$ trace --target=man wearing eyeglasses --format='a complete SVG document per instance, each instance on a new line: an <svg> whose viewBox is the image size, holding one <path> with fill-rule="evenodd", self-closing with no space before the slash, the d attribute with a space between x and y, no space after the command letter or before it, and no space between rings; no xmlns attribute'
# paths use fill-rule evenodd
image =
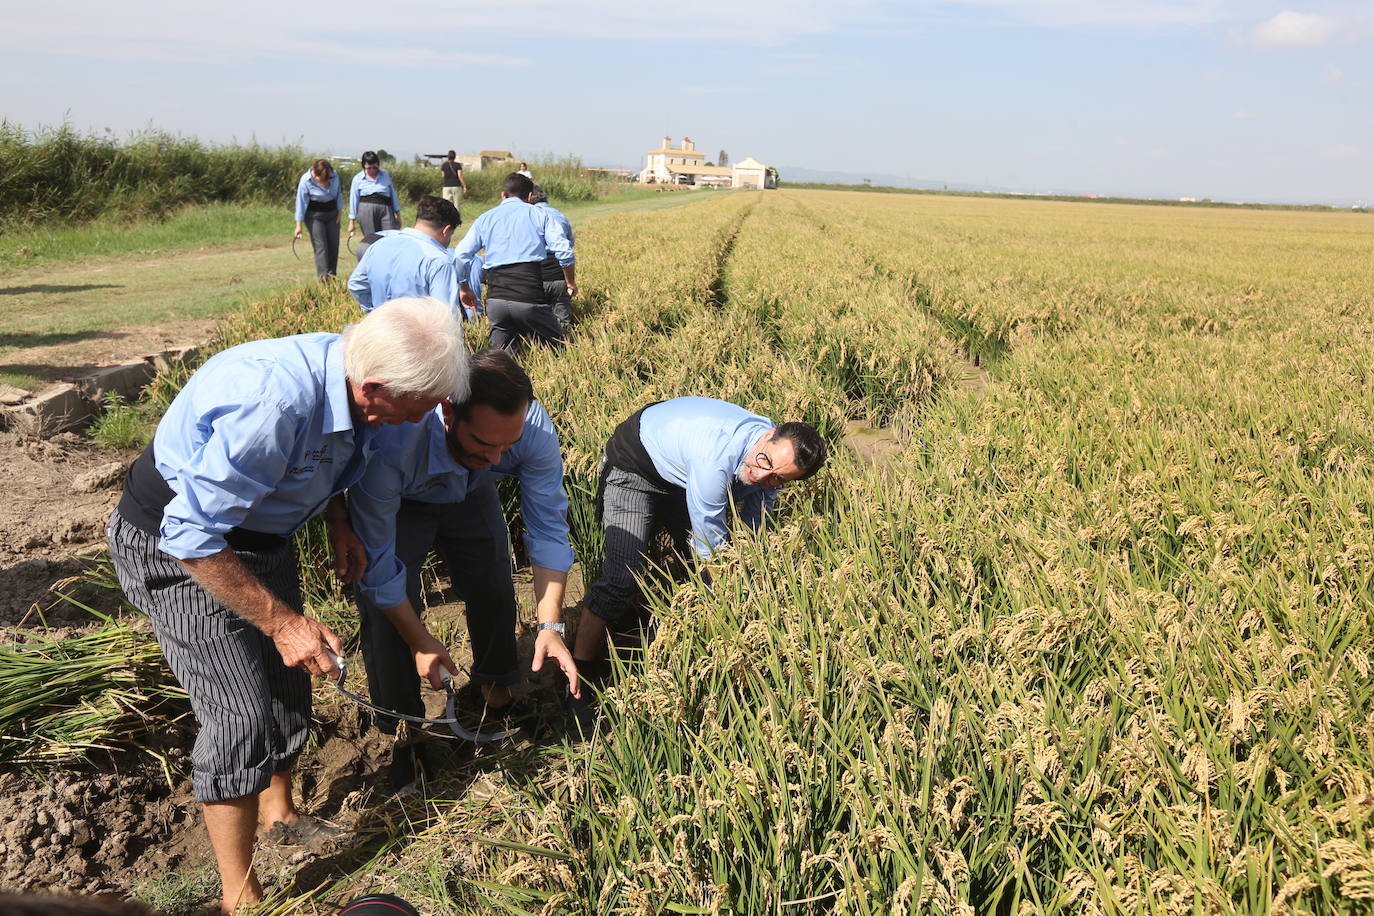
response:
<svg viewBox="0 0 1374 916"><path fill-rule="evenodd" d="M605 449L596 508L606 536L602 574L585 596L573 654L580 675L593 682L604 676L608 623L623 620L640 606L639 581L647 570L647 547L658 523L667 528L680 552L689 547L703 559L730 540L727 514L732 509L743 523L758 529L771 508L781 485L815 475L826 459L826 446L813 426L795 421L777 426L770 420L729 402L700 397L681 397L643 407L617 427Z"/></svg>

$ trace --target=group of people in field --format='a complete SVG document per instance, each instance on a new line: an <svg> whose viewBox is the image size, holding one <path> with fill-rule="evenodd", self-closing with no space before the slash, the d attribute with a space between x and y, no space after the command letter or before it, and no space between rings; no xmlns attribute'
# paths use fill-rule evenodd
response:
<svg viewBox="0 0 1374 916"><path fill-rule="evenodd" d="M440 765L426 731L406 726L407 717L423 718L422 681L440 691L464 680L448 648L425 625L420 569L432 550L440 556L465 604L473 660L454 704L472 735L532 728L539 716L516 688L523 679L511 554L497 477L516 478L538 617L530 670L554 664L573 730L597 727L596 690L608 675L608 633L642 613L641 587L655 533L665 527L683 556L708 557L729 540L732 517L753 527L763 524L781 486L819 471L827 448L812 425L776 422L740 406L705 397L682 397L643 406L619 425L606 445L597 497L605 538L603 573L585 594L571 641L562 620L567 576L573 563L559 434L517 358L524 340L561 347L570 316L555 312L556 293L570 302L577 292L571 227L559 213L536 202L529 175L507 175L500 204L477 218L454 253L448 249L461 219L453 197L423 197L411 228L381 228L348 280L361 318L338 332L253 341L221 351L194 373L163 416L151 443L131 466L107 535L116 572L128 598L148 614L169 666L188 693L199 728L192 756L192 779L219 867L224 914L262 898L252 862L255 843L310 844L334 837L340 829L297 809L292 774L309 735L312 676L339 677L346 647L330 627L305 615L293 533L322 513L339 579L353 586L375 728L396 738L379 772L393 791L410 786ZM494 346L471 355L464 343L464 320L480 320L483 302ZM360 206L382 193L393 216L399 210L373 170L349 195Z"/></svg>

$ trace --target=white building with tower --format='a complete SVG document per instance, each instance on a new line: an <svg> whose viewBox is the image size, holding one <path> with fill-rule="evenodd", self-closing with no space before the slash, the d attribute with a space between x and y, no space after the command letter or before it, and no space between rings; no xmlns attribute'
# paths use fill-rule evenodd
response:
<svg viewBox="0 0 1374 916"><path fill-rule="evenodd" d="M696 150L693 139L684 136L681 147L672 147L673 138L665 136L660 147L646 152L646 167L638 174L641 183L681 184L702 187L752 188L757 189L777 187L777 171L751 157L728 166L707 164L705 154Z"/></svg>

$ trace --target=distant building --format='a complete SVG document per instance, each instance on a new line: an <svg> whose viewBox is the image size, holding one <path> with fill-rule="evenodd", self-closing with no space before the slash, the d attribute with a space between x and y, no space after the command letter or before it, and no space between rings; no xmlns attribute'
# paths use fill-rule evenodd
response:
<svg viewBox="0 0 1374 916"><path fill-rule="evenodd" d="M518 160L514 158L509 150L482 150L475 154L461 154L456 157L456 161L461 164L464 170L478 171L488 168L508 168L513 171Z"/></svg>
<svg viewBox="0 0 1374 916"><path fill-rule="evenodd" d="M639 181L644 183L681 184L702 187L757 188L775 188L777 184L777 171L751 157L729 166L707 165L705 154L697 151L691 138L683 137L682 147L672 147L672 138L665 136L660 147L646 152L646 166L639 174Z"/></svg>

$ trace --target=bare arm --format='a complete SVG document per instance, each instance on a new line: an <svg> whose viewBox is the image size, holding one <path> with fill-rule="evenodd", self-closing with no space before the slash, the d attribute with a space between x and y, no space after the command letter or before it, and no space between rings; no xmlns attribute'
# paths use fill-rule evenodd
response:
<svg viewBox="0 0 1374 916"><path fill-rule="evenodd" d="M417 675L428 680L434 689L441 689L443 685L441 669L451 674L457 674L457 668L446 649L426 628L407 600L393 608L384 608L383 612L410 648L415 657Z"/></svg>
<svg viewBox="0 0 1374 916"><path fill-rule="evenodd" d="M575 265L569 265L562 269L569 298L577 296L577 289L575 277Z"/></svg>
<svg viewBox="0 0 1374 916"><path fill-rule="evenodd" d="M341 656L343 649L341 641L328 627L297 612L279 599L247 568L231 548L227 547L220 552L207 557L180 561L190 574L210 595L272 639L287 667L302 667L312 675L330 675L338 673L329 651Z"/></svg>

